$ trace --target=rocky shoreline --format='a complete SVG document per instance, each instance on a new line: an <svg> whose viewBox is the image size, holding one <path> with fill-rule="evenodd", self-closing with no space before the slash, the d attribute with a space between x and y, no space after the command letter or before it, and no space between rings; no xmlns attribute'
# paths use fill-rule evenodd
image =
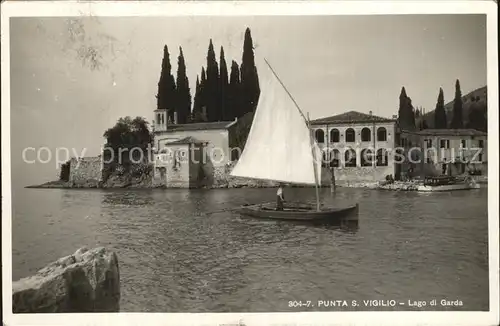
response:
<svg viewBox="0 0 500 326"><path fill-rule="evenodd" d="M41 189L125 189L170 189L166 187L154 185L150 183L145 184L137 183L125 183L105 184L97 182L88 182L84 184L71 184L70 182L62 181L51 181L44 184L27 186L24 188ZM199 189L226 189L249 188L276 188L278 183L264 182L257 182L253 181L251 182L235 182L224 184L219 184L211 186L203 186ZM376 189L378 185L378 182L347 182L338 184L337 187L342 188L363 188ZM288 185L292 188L314 188L314 186L304 185ZM321 185L320 188L329 188L331 185Z"/></svg>
<svg viewBox="0 0 500 326"><path fill-rule="evenodd" d="M12 308L14 313L57 313L80 312L120 312L120 275L117 254L103 247L95 248L90 250L84 247L71 255L63 257L41 269L31 276L12 282Z"/></svg>
<svg viewBox="0 0 500 326"><path fill-rule="evenodd" d="M84 183L73 184L66 181L53 181L38 185L28 186L25 188L46 189L121 189L125 188L130 189L168 189L164 186L159 186L137 177L137 180L125 180L115 179L109 180L105 183L94 180L89 180ZM392 184L384 185L384 182L368 181L363 182L343 181L337 181L337 187L342 188L360 188L386 190L409 191L416 191L418 182L414 181L397 181ZM273 188L277 187L277 182L272 182L249 180L231 180L209 186L204 186L200 189L222 189L227 188L231 189L242 188ZM472 178L479 184L488 184L487 177L482 176ZM289 185L293 188L312 188L315 186L301 185ZM321 188L329 188L331 185L320 185Z"/></svg>

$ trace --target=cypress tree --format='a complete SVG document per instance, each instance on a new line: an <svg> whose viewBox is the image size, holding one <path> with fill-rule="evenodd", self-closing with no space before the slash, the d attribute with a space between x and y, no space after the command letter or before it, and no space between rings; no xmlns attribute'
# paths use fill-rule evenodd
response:
<svg viewBox="0 0 500 326"><path fill-rule="evenodd" d="M173 111L175 108L175 104L176 100L175 97L176 87L174 78L171 72L171 67L169 54L167 45L165 45L163 52L162 67L160 77L158 84L158 94L156 95L157 101L157 109L169 109L169 112L168 112L170 119L173 119Z"/></svg>
<svg viewBox="0 0 500 326"><path fill-rule="evenodd" d="M189 82L188 78L186 74L186 67L182 49L183 48L179 47L178 66L177 75L176 104L176 108L178 123L183 124L187 123L189 119L190 110L191 106L191 98L190 91Z"/></svg>
<svg viewBox="0 0 500 326"><path fill-rule="evenodd" d="M463 111L462 94L461 92L459 80L457 78L455 86L455 97L453 105L453 114L452 121L450 127L450 128L454 129L458 129L463 128Z"/></svg>
<svg viewBox="0 0 500 326"><path fill-rule="evenodd" d="M399 124L402 129L413 130L416 128L415 114L415 110L412 104L412 100L408 97L406 92L405 87L402 87L401 92L399 98L398 121Z"/></svg>
<svg viewBox="0 0 500 326"><path fill-rule="evenodd" d="M201 121L207 121L208 119L206 114L207 104L207 98L206 94L207 82L205 68L203 67L202 66L200 84L199 99L200 105L199 105L201 112ZM202 112L205 110L205 113Z"/></svg>
<svg viewBox="0 0 500 326"><path fill-rule="evenodd" d="M415 108L413 107L411 98L408 98L407 106L408 116L408 127L413 130L416 128L415 113Z"/></svg>
<svg viewBox="0 0 500 326"><path fill-rule="evenodd" d="M245 32L243 51L241 67L241 72L242 106L243 112L246 113L254 110L256 107L260 93L259 83L257 69L255 65L253 43L250 30L248 27Z"/></svg>
<svg viewBox="0 0 500 326"><path fill-rule="evenodd" d="M401 128L406 129L408 126L408 119L407 104L408 100L405 88L403 85L399 98L398 121L398 122Z"/></svg>
<svg viewBox="0 0 500 326"><path fill-rule="evenodd" d="M219 109L218 108L219 78L219 74L218 65L212 41L210 38L210 41L207 56L207 77L205 91L205 95L207 111L207 115L208 121L216 121L220 119L220 114L218 114Z"/></svg>
<svg viewBox="0 0 500 326"><path fill-rule="evenodd" d="M442 88L440 88L438 97L434 114L434 128L437 129L446 129L447 127L447 118L446 113L444 107L444 97Z"/></svg>
<svg viewBox="0 0 500 326"><path fill-rule="evenodd" d="M229 92L228 85L229 85L228 78L228 73L227 66L224 54L224 50L221 45L220 56L220 65L219 88L218 92L219 96L219 113L220 111L219 119L223 121L231 119L231 113L229 112L230 108L227 106L228 96L228 90Z"/></svg>
<svg viewBox="0 0 500 326"><path fill-rule="evenodd" d="M229 85L228 98L228 106L230 114L229 119L232 120L237 117L241 117L243 114L241 106L241 102L240 87L241 89L240 73L238 64L233 59L231 69Z"/></svg>
<svg viewBox="0 0 500 326"><path fill-rule="evenodd" d="M425 120L422 120L422 130L427 129L429 129L429 126L427 124L427 120L423 119Z"/></svg>
<svg viewBox="0 0 500 326"><path fill-rule="evenodd" d="M428 125L426 120L424 118L421 122L421 126L420 129L423 130L428 129Z"/></svg>
<svg viewBox="0 0 500 326"><path fill-rule="evenodd" d="M201 93L200 86L199 78L197 75L196 84L193 107L192 114L192 121L197 122L199 122L203 121L202 116L201 100L200 97Z"/></svg>

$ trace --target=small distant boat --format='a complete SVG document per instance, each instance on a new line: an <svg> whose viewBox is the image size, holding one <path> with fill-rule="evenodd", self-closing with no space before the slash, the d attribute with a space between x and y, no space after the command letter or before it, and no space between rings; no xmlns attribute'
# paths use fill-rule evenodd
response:
<svg viewBox="0 0 500 326"><path fill-rule="evenodd" d="M454 177L446 176L437 176L435 177L426 177L423 184L418 186L416 191L425 192L434 192L451 191L464 190L479 189L480 187L472 178L466 177L462 179L458 179Z"/></svg>
<svg viewBox="0 0 500 326"><path fill-rule="evenodd" d="M231 172L231 176L265 180L269 180L288 184L309 185L315 185L316 195L316 205L305 205L287 202L283 210L277 210L275 205L267 203L243 206L238 211L241 215L257 218L320 223L338 222L349 214L349 221L357 221L358 204L341 207L321 207L319 195L319 183L321 173L322 153L314 138L310 125L310 120L303 113L293 98L265 58L265 64L270 69L259 72L265 82L262 86L252 125L249 132L244 149L237 163Z"/></svg>

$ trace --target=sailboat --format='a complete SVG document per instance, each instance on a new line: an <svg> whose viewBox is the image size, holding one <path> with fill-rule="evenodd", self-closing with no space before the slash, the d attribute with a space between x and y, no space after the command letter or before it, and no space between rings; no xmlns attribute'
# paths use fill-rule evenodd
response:
<svg viewBox="0 0 500 326"><path fill-rule="evenodd" d="M347 220L357 220L358 204L344 207L325 207L320 204L319 189L319 183L321 179L321 150L315 140L310 125L309 115L305 116L299 106L271 66L264 57L266 71L259 70L260 77L266 82L261 87L261 92L245 147L238 161L231 172L231 176L263 180L269 180L286 184L309 185L315 185L316 195L316 204L285 203L283 210L279 210L271 203L244 205L237 211L242 215L257 218L285 220L304 221L322 224Z"/></svg>

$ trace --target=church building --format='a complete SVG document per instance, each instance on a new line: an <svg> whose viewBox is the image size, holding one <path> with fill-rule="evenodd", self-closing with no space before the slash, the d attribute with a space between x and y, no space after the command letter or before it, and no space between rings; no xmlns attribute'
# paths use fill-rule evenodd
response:
<svg viewBox="0 0 500 326"><path fill-rule="evenodd" d="M154 181L156 185L175 188L194 188L206 186L213 186L219 179L224 178L226 167L231 161L238 158L237 150L232 150L236 145L235 127L237 123L237 118L233 121L206 122L182 124L177 124L177 114L174 112L174 121L168 121L167 109L156 109L154 113L153 129L154 141Z"/></svg>

